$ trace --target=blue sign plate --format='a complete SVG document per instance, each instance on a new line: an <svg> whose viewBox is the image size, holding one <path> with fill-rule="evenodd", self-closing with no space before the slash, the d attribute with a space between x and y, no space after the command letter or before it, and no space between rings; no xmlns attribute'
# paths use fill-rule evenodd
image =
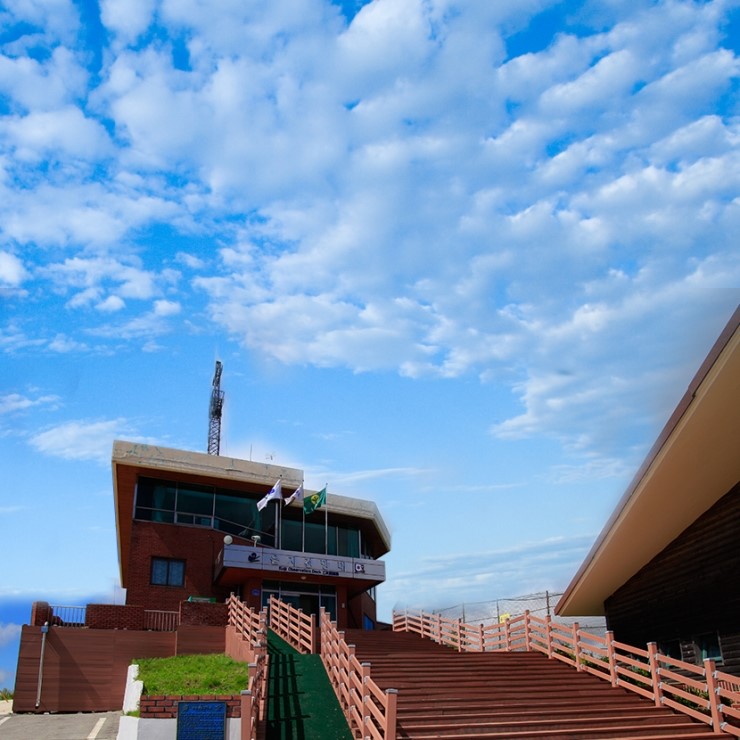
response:
<svg viewBox="0 0 740 740"><path fill-rule="evenodd" d="M225 740L226 732L226 703L217 701L179 701L178 705L177 728L177 740Z"/></svg>

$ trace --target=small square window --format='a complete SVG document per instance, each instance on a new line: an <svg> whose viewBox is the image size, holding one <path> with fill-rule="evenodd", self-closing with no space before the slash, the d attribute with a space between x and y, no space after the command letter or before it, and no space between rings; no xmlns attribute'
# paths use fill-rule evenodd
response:
<svg viewBox="0 0 740 740"><path fill-rule="evenodd" d="M706 633L695 638L695 642L697 649L697 656L700 660L711 659L718 663L723 663L723 658L719 638L717 633Z"/></svg>
<svg viewBox="0 0 740 740"><path fill-rule="evenodd" d="M185 561L180 560L152 557L151 576L151 583L154 585L179 586L184 586Z"/></svg>

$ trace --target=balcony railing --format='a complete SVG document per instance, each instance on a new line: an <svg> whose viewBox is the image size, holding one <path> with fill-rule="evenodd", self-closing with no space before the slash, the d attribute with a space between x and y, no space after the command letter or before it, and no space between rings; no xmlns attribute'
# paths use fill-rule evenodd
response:
<svg viewBox="0 0 740 740"><path fill-rule="evenodd" d="M86 610L85 606L50 605L51 613L49 624L53 626L75 627L80 628L85 627Z"/></svg>

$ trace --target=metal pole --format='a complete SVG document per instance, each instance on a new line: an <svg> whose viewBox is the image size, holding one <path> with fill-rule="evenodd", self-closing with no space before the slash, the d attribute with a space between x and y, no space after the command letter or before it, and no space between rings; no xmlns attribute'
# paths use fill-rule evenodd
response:
<svg viewBox="0 0 740 740"><path fill-rule="evenodd" d="M326 494L326 500L324 505L325 509L325 554L328 554L328 491Z"/></svg>
<svg viewBox="0 0 740 740"><path fill-rule="evenodd" d="M45 649L46 639L49 628L48 620L41 628L42 638L38 674L37 685L36 708L40 707L43 675L43 669Z"/></svg>
<svg viewBox="0 0 740 740"><path fill-rule="evenodd" d="M276 531L275 536L275 545L276 549L280 549L280 534L281 536L280 527L280 515L279 506L275 506L275 527Z"/></svg>

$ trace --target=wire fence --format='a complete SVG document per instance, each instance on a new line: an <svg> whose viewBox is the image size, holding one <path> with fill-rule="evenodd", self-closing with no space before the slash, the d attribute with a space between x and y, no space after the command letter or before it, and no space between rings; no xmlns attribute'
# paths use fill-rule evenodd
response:
<svg viewBox="0 0 740 740"><path fill-rule="evenodd" d="M576 621L581 628L602 636L606 631L606 622L603 616L564 617L555 615L554 608L563 592L545 591L526 595L476 602L468 602L448 607L429 610L434 614L438 614L450 619L460 619L463 623L489 625L495 623L500 623L529 611L533 615L541 617L551 616L561 624L572 624Z"/></svg>

